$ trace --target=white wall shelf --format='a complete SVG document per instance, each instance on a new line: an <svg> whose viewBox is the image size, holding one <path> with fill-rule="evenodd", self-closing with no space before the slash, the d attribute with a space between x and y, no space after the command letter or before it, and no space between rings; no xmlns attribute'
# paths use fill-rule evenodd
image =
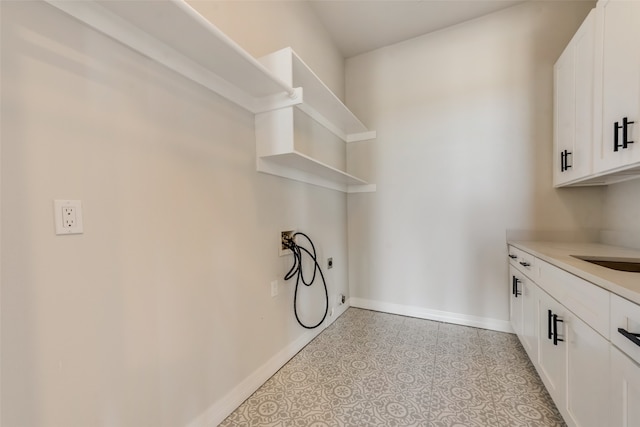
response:
<svg viewBox="0 0 640 427"><path fill-rule="evenodd" d="M301 110L346 142L352 142L376 138L376 132L369 130L319 78L290 47L272 53L259 59L271 72L281 80L293 87L302 87L304 91L304 98L303 102L295 105Z"/></svg>
<svg viewBox="0 0 640 427"><path fill-rule="evenodd" d="M259 171L345 192L376 192L376 187L361 179L302 153L296 149L296 140L298 136L294 130L297 122L296 115L293 109L296 108L346 143L376 138L376 132L368 129L319 78L291 48L284 48L259 59L276 76L289 85L304 88L304 101L294 106L256 115L256 123L257 167Z"/></svg>
<svg viewBox="0 0 640 427"><path fill-rule="evenodd" d="M302 153L294 151L285 153L262 156L258 158L258 169L262 172L284 177L290 179L340 191L350 193L375 191L375 185L368 184L363 180L340 170L332 167Z"/></svg>
<svg viewBox="0 0 640 427"><path fill-rule="evenodd" d="M101 32L136 51L252 112L257 113L296 104L302 102L302 90L294 88L274 75L221 31L182 0L124 1L90 1L44 0L48 3L96 30Z"/></svg>
<svg viewBox="0 0 640 427"><path fill-rule="evenodd" d="M124 1L88 0L82 1L46 0L44 1L98 31L255 114L257 123L261 114L274 113L273 117L280 117L279 111L290 110L295 106L345 142L361 141L376 138L375 132L369 131L351 111L329 89L289 47L259 60L255 59L215 26L182 0ZM261 146L257 170L345 192L375 191L375 186L368 185L362 180L296 151L293 146L293 131L287 149L283 151L281 143L260 143L258 136L261 132L256 128L257 142ZM272 123L271 127L282 127L282 124ZM277 131L270 136L280 136Z"/></svg>

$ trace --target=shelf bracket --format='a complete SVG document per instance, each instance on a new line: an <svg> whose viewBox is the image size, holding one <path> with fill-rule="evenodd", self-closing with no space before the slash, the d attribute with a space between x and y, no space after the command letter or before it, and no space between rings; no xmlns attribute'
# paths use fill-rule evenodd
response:
<svg viewBox="0 0 640 427"><path fill-rule="evenodd" d="M256 99L254 105L250 110L255 114L262 113L301 104L304 100L303 93L303 88L300 87L294 88L292 94L285 92L278 94Z"/></svg>

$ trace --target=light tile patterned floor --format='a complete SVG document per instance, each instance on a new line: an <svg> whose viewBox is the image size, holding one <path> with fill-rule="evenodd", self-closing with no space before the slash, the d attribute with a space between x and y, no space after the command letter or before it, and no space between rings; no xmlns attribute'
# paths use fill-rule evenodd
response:
<svg viewBox="0 0 640 427"><path fill-rule="evenodd" d="M431 427L494 426L564 426L562 419L515 335L358 309L351 308L300 352L222 423L223 427L263 426L304 427L346 426L427 426Z"/></svg>

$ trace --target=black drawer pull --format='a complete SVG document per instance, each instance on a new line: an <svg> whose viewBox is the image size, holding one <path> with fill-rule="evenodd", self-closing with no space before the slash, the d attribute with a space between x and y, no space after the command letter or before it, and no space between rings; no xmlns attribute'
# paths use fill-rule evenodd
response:
<svg viewBox="0 0 640 427"><path fill-rule="evenodd" d="M618 332L637 345L640 346L640 334L632 333L622 328L618 328Z"/></svg>
<svg viewBox="0 0 640 427"><path fill-rule="evenodd" d="M525 267L529 267L531 264L527 262L523 261L522 260L519 264Z"/></svg>
<svg viewBox="0 0 640 427"><path fill-rule="evenodd" d="M548 310L548 338L550 341L553 337L552 321L553 315L552 310Z"/></svg>
<svg viewBox="0 0 640 427"><path fill-rule="evenodd" d="M509 258L513 259L517 259L517 255L515 255L509 254L509 256L508 254Z"/></svg>

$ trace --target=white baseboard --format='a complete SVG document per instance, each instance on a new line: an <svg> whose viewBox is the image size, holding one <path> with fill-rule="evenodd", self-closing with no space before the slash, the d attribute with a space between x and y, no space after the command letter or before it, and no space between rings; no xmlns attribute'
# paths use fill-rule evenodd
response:
<svg viewBox="0 0 640 427"><path fill-rule="evenodd" d="M325 327L327 327L333 323L338 318L350 307L348 298L345 303L340 305L334 308L333 314L334 315L329 317Z"/></svg>
<svg viewBox="0 0 640 427"><path fill-rule="evenodd" d="M283 349L275 355L222 398L213 404L199 416L185 427L213 427L217 426L283 366L297 353L320 333L325 328L319 328L305 333L298 339Z"/></svg>
<svg viewBox="0 0 640 427"><path fill-rule="evenodd" d="M349 306L360 308L413 317L475 327L503 332L514 333L509 321L497 319L480 317L469 315L422 308L422 307L404 305L377 301L359 298L349 298Z"/></svg>
<svg viewBox="0 0 640 427"><path fill-rule="evenodd" d="M214 427L218 425L249 397L295 355L327 327L330 325L348 309L349 305L348 302L335 308L332 316L328 316L323 325L317 329L308 331L295 341L283 349L250 375L242 382L221 399L213 404L199 416L185 427Z"/></svg>
<svg viewBox="0 0 640 427"><path fill-rule="evenodd" d="M259 368L221 399L213 404L199 416L185 427L214 427L219 424L296 354L320 333L346 311L350 306L360 308L413 317L487 329L503 332L514 333L509 322L501 320L427 309L420 307L403 305L356 298L349 298L346 303L334 308L333 315L327 318L324 325L320 328L306 332L298 339L280 351Z"/></svg>

